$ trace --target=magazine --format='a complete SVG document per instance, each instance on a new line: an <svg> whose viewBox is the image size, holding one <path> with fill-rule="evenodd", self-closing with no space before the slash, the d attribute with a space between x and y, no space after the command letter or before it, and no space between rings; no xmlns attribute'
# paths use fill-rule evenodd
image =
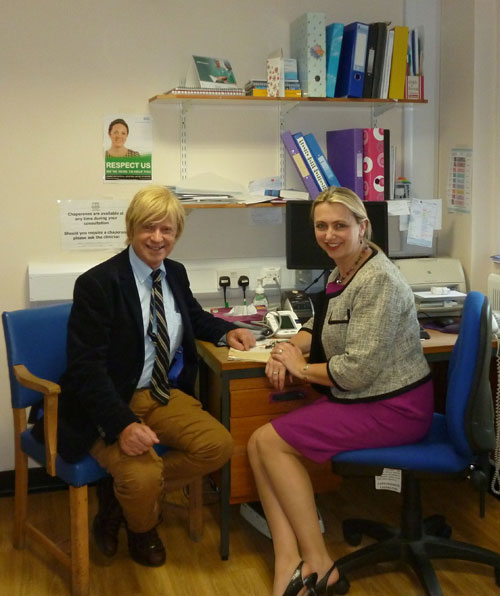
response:
<svg viewBox="0 0 500 596"><path fill-rule="evenodd" d="M186 86L217 89L237 88L236 79L229 60L221 58L214 58L198 56L193 56L193 61L190 67L186 81Z"/></svg>

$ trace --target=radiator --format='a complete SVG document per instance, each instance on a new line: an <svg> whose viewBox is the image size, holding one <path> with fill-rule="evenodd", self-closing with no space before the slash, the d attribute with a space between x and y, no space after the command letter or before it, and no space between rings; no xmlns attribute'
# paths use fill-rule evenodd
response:
<svg viewBox="0 0 500 596"><path fill-rule="evenodd" d="M496 273L491 273L488 277L488 296L492 310L500 313L500 274Z"/></svg>

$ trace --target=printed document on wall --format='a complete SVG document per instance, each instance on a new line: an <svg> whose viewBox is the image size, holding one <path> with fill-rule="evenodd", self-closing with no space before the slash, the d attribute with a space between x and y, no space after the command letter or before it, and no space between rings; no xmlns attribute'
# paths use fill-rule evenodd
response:
<svg viewBox="0 0 500 596"><path fill-rule="evenodd" d="M410 206L410 214L408 226L407 244L428 247L432 247L434 230L440 228L439 200L433 200L411 199Z"/></svg>
<svg viewBox="0 0 500 596"><path fill-rule="evenodd" d="M116 251L123 249L126 243L125 214L129 204L129 200L105 198L97 198L95 199L59 200L61 243L62 250L100 250L104 249Z"/></svg>
<svg viewBox="0 0 500 596"><path fill-rule="evenodd" d="M455 148L451 150L449 169L448 186L448 210L470 213L471 209L472 168L472 149L468 148Z"/></svg>

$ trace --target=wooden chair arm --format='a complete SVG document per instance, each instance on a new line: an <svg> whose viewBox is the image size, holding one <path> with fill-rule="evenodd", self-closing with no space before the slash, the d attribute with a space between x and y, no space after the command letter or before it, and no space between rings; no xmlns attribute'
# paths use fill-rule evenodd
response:
<svg viewBox="0 0 500 596"><path fill-rule="evenodd" d="M44 429L46 453L46 470L52 476L56 476L56 469L55 462L57 451L57 417L58 399L60 391L60 386L56 383L33 375L24 365L14 365L13 369L16 378L21 385L41 393L44 395Z"/></svg>
<svg viewBox="0 0 500 596"><path fill-rule="evenodd" d="M59 393L60 391L60 386L53 382L36 376L27 369L25 365L20 364L13 366L15 376L19 383L24 386L44 394Z"/></svg>

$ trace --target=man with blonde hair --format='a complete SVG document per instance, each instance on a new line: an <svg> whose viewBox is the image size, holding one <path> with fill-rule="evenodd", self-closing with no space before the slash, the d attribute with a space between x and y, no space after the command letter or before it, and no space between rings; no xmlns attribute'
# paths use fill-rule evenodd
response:
<svg viewBox="0 0 500 596"><path fill-rule="evenodd" d="M68 327L68 364L61 381L59 446L62 457L75 462L88 450L111 475L98 486L99 511L92 526L97 545L109 557L117 551L119 527L123 521L126 525L130 555L139 564L158 567L164 563L167 554L155 528L161 519L160 500L164 490L183 486L197 476L207 474L221 467L231 456L232 440L228 430L205 411L193 396L197 369L196 339L218 343L222 341L239 349L249 349L255 342L252 334L204 311L192 294L184 266L168 258L184 228L184 210L177 197L164 187L150 186L136 193L126 213L127 249L79 276L75 284L73 304ZM159 442L172 448L160 458L153 448Z"/></svg>

